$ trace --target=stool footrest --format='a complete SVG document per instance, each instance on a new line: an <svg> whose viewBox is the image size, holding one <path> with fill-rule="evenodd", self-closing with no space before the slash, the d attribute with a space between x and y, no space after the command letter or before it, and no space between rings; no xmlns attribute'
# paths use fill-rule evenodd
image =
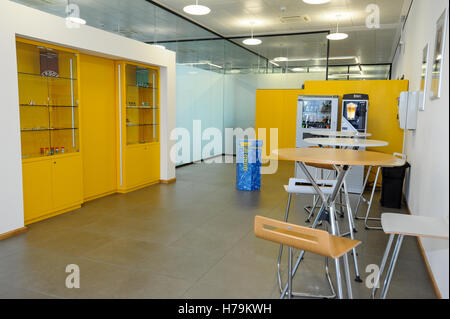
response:
<svg viewBox="0 0 450 319"><path fill-rule="evenodd" d="M289 184L286 189L287 193L298 194L305 194L316 195L318 194L316 190L308 180L302 179L295 179L293 178L289 180ZM336 181L332 180L318 180L317 183L322 192L327 195L331 195L336 184Z"/></svg>

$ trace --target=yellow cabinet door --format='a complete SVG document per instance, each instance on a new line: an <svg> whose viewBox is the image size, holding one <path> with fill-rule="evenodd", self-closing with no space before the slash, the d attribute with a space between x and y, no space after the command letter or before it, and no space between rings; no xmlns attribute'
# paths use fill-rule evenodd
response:
<svg viewBox="0 0 450 319"><path fill-rule="evenodd" d="M146 181L146 175L144 171L146 166L145 163L145 145L139 145L137 146L133 146L127 147L126 153L125 178L126 184L126 188L138 186L144 184Z"/></svg>
<svg viewBox="0 0 450 319"><path fill-rule="evenodd" d="M160 177L160 147L159 143L157 144L152 144L148 146L145 150L145 160L146 164L145 173L147 181L150 182L159 181Z"/></svg>
<svg viewBox="0 0 450 319"><path fill-rule="evenodd" d="M39 161L27 163L23 163L23 185L24 207L24 219L26 224L50 212L52 208L52 162L48 159L43 161Z"/></svg>
<svg viewBox="0 0 450 319"><path fill-rule="evenodd" d="M82 189L82 163L80 155L75 155L60 158L56 158L51 161L52 169L53 195L53 205L55 210L67 208L81 203L83 198Z"/></svg>

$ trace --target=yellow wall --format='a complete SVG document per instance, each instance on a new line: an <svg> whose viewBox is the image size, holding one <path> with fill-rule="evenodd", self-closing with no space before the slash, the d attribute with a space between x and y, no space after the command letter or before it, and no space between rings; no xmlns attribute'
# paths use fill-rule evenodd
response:
<svg viewBox="0 0 450 319"><path fill-rule="evenodd" d="M278 148L290 148L295 147L296 135L297 101L298 96L303 94L303 90L256 90L256 107L255 124L256 132L258 132L258 128L265 128L267 138L265 142L267 155L269 155L270 145L270 128L278 128Z"/></svg>
<svg viewBox="0 0 450 319"><path fill-rule="evenodd" d="M115 64L113 60L81 54L80 59L80 72L83 79L80 83L81 113L83 125L82 137L83 147L83 168L84 198L89 199L97 197L101 195L113 192L117 189L116 172L117 167L116 152L117 141L116 140L116 128L117 128L115 92L116 88L115 71Z"/></svg>
<svg viewBox="0 0 450 319"><path fill-rule="evenodd" d="M391 153L397 152L401 153L403 145L403 132L399 127L397 120L397 99L402 91L408 90L408 80L387 80L385 81L306 81L304 90L257 90L256 99L256 111L255 128L278 128L279 132L279 148L290 148L295 147L297 108L297 99L299 95L338 95L341 97L339 103L339 120L341 116L341 110L342 96L345 94L360 93L369 95L368 133L372 133L371 139L383 140L387 141L391 144L386 147L376 149L376 151Z"/></svg>
<svg viewBox="0 0 450 319"><path fill-rule="evenodd" d="M397 118L397 99L402 91L408 91L409 82L406 80L376 80L370 81L363 80L359 81L309 81L305 82L305 94L312 95L322 94L325 95L339 95L341 98L339 104L340 105L339 114L341 114L342 95L347 94L356 93L369 94L369 100L368 124L367 131L372 134L371 139L389 141L389 146L373 149L372 150L391 154L395 152L401 153L403 148L403 130L400 129Z"/></svg>

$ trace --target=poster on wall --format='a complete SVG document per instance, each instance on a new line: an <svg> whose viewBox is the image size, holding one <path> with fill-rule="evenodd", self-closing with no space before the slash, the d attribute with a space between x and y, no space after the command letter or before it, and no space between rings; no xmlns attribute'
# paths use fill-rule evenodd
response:
<svg viewBox="0 0 450 319"><path fill-rule="evenodd" d="M447 8L442 14L438 20L436 24L436 31L435 48L433 60L432 78L431 89L431 99L437 99L441 97L442 71L443 69L445 44L447 28Z"/></svg>

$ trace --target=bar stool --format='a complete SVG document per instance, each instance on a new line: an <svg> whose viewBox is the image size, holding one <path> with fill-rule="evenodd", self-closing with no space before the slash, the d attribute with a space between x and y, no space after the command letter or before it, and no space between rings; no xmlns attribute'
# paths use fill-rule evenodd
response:
<svg viewBox="0 0 450 319"><path fill-rule="evenodd" d="M288 265L288 288L286 294L289 300L295 295L292 288L292 271L293 249L298 249L304 251L314 253L329 258L338 259L347 253L362 242L341 237L333 236L326 231L309 228L283 222L259 216L255 216L254 232L256 237L284 245L289 246ZM348 272L348 263L344 271ZM283 294L282 298L287 297ZM351 293L351 287L347 287L349 288ZM330 280L331 287L332 285Z"/></svg>
<svg viewBox="0 0 450 319"><path fill-rule="evenodd" d="M309 181L305 179L299 179L291 178L288 185L283 186L288 194L288 198L284 221L284 222L288 222L292 195L300 195L304 194L313 195L317 195L317 192ZM318 180L317 183L322 192L327 196L331 195L336 184L336 180ZM283 245L280 245L279 253L277 263L277 278L280 290L281 291L283 290L281 276L281 262L283 251ZM355 271L355 281L361 283L362 281L360 277L356 248L353 248L353 259ZM353 228L353 217L351 214L347 214L350 231L349 233L352 239L354 239ZM326 274L329 284L330 282L328 271L328 266L327 268ZM334 296L330 295L331 296L319 296L323 298L331 298ZM333 292L333 286L330 283L330 288ZM324 209L323 202L320 210ZM349 201L347 197L346 199L349 206Z"/></svg>
<svg viewBox="0 0 450 319"><path fill-rule="evenodd" d="M368 221L382 221L378 218L369 217L374 195L381 170L382 167L378 167L372 189L370 199L366 199L364 196L365 189L368 181L369 176L372 170L373 166L369 166L360 195L358 201L355 211L354 218L358 220L364 220L365 225L365 229L370 230L382 230L382 227L369 226ZM364 202L368 205L365 216L358 216L358 211L362 200ZM401 166L405 164L407 158L405 154L395 153L394 152L394 156L398 157L398 160Z"/></svg>
<svg viewBox="0 0 450 319"><path fill-rule="evenodd" d="M445 240L449 240L449 218L445 217L439 218L407 215L388 213L384 213L381 218L382 228L385 233L390 235L388 243L383 257L378 275L371 296L374 299L389 255L395 236L398 235L397 241L392 255L390 263L380 296L381 299L386 299L386 297L398 257L404 237L405 236L409 236L429 238L436 238Z"/></svg>

